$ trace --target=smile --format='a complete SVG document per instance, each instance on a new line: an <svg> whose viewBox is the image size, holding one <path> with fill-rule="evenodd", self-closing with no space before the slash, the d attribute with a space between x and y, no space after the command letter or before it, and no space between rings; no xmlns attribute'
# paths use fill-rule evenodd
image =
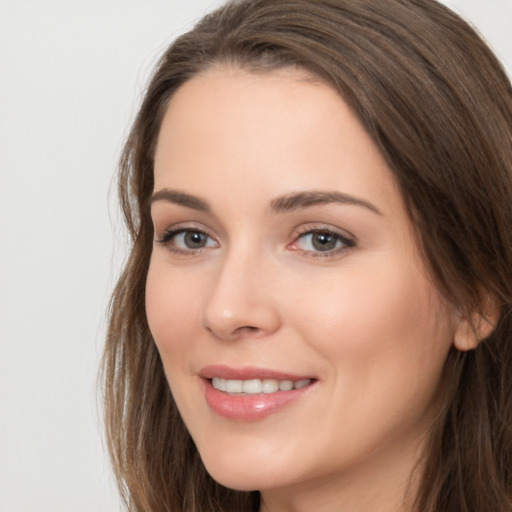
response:
<svg viewBox="0 0 512 512"><path fill-rule="evenodd" d="M230 379L226 379L218 377L213 377L211 381L213 387L218 390L230 394L241 394L250 395L275 393L279 391L287 391L298 390L307 386L311 383L311 379L291 380L263 379L252 379L246 380Z"/></svg>
<svg viewBox="0 0 512 512"><path fill-rule="evenodd" d="M249 422L261 420L286 408L293 403L312 392L318 386L318 380L313 378L294 378L290 375L273 378L269 375L264 378L255 378L254 374L242 380L241 375L226 375L222 378L211 374L201 379L202 387L207 404L214 413L230 420ZM234 369L223 373L240 373Z"/></svg>

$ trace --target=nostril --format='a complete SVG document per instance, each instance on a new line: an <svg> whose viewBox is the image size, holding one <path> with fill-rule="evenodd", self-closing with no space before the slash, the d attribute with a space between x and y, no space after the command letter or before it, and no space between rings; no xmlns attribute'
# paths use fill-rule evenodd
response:
<svg viewBox="0 0 512 512"><path fill-rule="evenodd" d="M260 330L259 328L252 326L241 326L234 331L234 334L253 334L259 332Z"/></svg>
<svg viewBox="0 0 512 512"><path fill-rule="evenodd" d="M245 330L253 332L260 330L256 327L252 326L245 326L241 327L237 330Z"/></svg>

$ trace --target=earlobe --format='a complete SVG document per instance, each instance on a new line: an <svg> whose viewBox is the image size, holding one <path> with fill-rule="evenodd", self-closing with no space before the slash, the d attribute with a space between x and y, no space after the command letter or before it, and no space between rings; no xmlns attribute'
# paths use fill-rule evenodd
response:
<svg viewBox="0 0 512 512"><path fill-rule="evenodd" d="M454 336L454 345L457 350L462 351L467 351L476 349L478 345L480 340L474 327L471 321L465 318L461 318L457 326Z"/></svg>
<svg viewBox="0 0 512 512"><path fill-rule="evenodd" d="M472 313L469 318L460 318L454 334L454 345L457 350L462 351L467 351L476 349L480 343L491 335L495 328L499 317L498 308L493 306L490 314Z"/></svg>

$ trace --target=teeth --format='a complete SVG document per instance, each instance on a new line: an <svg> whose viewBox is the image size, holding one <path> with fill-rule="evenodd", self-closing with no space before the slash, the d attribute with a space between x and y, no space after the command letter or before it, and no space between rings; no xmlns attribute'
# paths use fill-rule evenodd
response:
<svg viewBox="0 0 512 512"><path fill-rule="evenodd" d="M215 389L232 394L250 394L273 393L279 391L290 391L294 389L300 389L305 387L311 383L311 379L305 379L297 381L288 380L262 379L238 380L233 380L214 377L212 380L212 384Z"/></svg>
<svg viewBox="0 0 512 512"><path fill-rule="evenodd" d="M226 391L231 394L232 393L242 393L243 391L243 381L241 380L226 380Z"/></svg>
<svg viewBox="0 0 512 512"><path fill-rule="evenodd" d="M221 378L216 377L212 379L212 383L213 387L221 391L227 391L226 380Z"/></svg>
<svg viewBox="0 0 512 512"><path fill-rule="evenodd" d="M300 389L306 386L310 383L310 381L309 379L306 379L302 380L295 382L294 387L296 389Z"/></svg>
<svg viewBox="0 0 512 512"><path fill-rule="evenodd" d="M283 391L289 391L293 389L294 387L294 382L290 380L279 381L279 389Z"/></svg>
<svg viewBox="0 0 512 512"><path fill-rule="evenodd" d="M263 393L273 393L279 390L279 381L272 379L266 379L262 381L262 389Z"/></svg>
<svg viewBox="0 0 512 512"><path fill-rule="evenodd" d="M251 380L243 381L243 384L242 389L244 393L250 394L254 394L261 393L263 388L262 381L258 379L255 379Z"/></svg>

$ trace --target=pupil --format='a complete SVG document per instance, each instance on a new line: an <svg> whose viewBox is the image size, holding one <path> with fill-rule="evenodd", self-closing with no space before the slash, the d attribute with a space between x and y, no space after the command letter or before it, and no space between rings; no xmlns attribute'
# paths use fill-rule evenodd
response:
<svg viewBox="0 0 512 512"><path fill-rule="evenodd" d="M313 244L314 248L320 251L327 251L335 248L337 242L336 237L331 234L327 233L318 233L313 236Z"/></svg>
<svg viewBox="0 0 512 512"><path fill-rule="evenodd" d="M188 248L197 248L204 247L205 243L205 237L203 233L197 232L189 232L185 234L185 242Z"/></svg>

